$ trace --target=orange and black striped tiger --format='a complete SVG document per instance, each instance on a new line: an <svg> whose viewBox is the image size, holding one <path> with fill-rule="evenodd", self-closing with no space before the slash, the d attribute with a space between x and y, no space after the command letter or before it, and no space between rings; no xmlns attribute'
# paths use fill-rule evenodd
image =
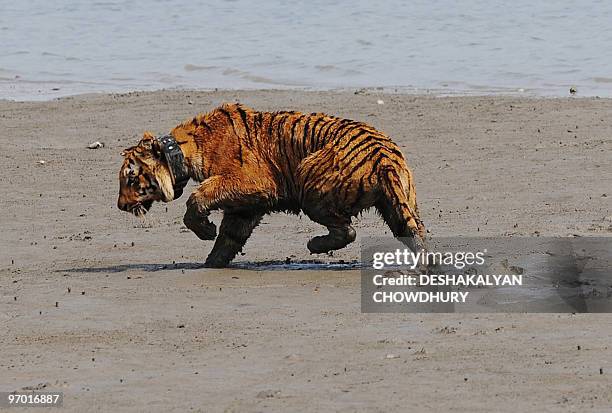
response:
<svg viewBox="0 0 612 413"><path fill-rule="evenodd" d="M199 115L175 127L170 134L159 138L147 132L137 146L126 149L120 175L119 208L139 215L146 213L154 201L168 202L179 197L189 177L202 184L189 196L184 224L203 240L217 239L205 264L215 267L225 267L242 248L264 214L274 211L297 213L302 211L312 220L327 227L329 234L312 238L307 245L311 253L323 253L342 248L355 240L356 235L350 220L366 208L376 207L396 237L400 237L415 251L424 243L425 227L419 218L413 177L398 146L387 135L364 123L318 113L306 114L292 111L260 112L238 104L226 104L207 113ZM215 225L208 220L209 211L221 209L224 213L217 238Z"/></svg>

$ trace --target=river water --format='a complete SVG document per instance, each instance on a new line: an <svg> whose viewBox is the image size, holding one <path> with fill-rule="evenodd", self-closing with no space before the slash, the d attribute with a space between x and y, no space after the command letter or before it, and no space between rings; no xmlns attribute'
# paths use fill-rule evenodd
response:
<svg viewBox="0 0 612 413"><path fill-rule="evenodd" d="M148 90L165 88L226 89L278 88L319 89L378 87L415 93L457 94L510 93L544 96L567 96L570 87L576 87L580 96L612 96L612 2L591 0L528 1L524 0L502 1L465 0L363 1L314 0L302 2L274 0L177 1L112 0L106 1L45 0L15 1L0 0L0 99L45 99L82 92Z"/></svg>

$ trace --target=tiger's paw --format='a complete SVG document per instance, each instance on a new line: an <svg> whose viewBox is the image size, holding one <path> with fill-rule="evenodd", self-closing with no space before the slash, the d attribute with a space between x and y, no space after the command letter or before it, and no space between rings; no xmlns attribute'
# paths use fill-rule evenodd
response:
<svg viewBox="0 0 612 413"><path fill-rule="evenodd" d="M312 254L326 253L330 251L341 249L355 240L356 236L356 231L350 226L337 228L330 228L329 234L324 236L317 236L308 241L307 247Z"/></svg>
<svg viewBox="0 0 612 413"><path fill-rule="evenodd" d="M204 240L214 240L217 235L217 229L215 224L211 222L201 222L194 225L190 228L196 235L199 239Z"/></svg>
<svg viewBox="0 0 612 413"><path fill-rule="evenodd" d="M209 256L205 262L205 266L209 268L226 268L231 260L228 260L223 257Z"/></svg>
<svg viewBox="0 0 612 413"><path fill-rule="evenodd" d="M185 226L193 232L202 240L214 240L217 235L217 230L216 225L208 220L208 216L192 212L194 210L188 209L183 219Z"/></svg>

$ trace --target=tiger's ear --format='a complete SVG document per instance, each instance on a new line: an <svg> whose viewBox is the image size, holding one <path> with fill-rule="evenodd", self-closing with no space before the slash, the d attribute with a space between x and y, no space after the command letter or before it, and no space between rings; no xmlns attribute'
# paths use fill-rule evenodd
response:
<svg viewBox="0 0 612 413"><path fill-rule="evenodd" d="M161 147L159 142L151 132L147 131L143 133L143 137L139 143L138 146L149 152L156 158L161 158Z"/></svg>
<svg viewBox="0 0 612 413"><path fill-rule="evenodd" d="M153 142L156 140L154 135L150 132L149 131L145 131L142 138L141 139L137 145L144 149L150 150L152 147Z"/></svg>

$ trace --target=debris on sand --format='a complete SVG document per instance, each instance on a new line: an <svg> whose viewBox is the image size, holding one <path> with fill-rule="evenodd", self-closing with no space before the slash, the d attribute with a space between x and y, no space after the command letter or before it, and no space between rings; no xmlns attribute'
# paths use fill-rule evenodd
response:
<svg viewBox="0 0 612 413"><path fill-rule="evenodd" d="M387 359L397 359L401 357L397 354L388 354L384 357Z"/></svg>
<svg viewBox="0 0 612 413"><path fill-rule="evenodd" d="M43 382L45 383L38 383L37 385L29 386L22 387L21 390L26 391L33 391L42 390L46 388L52 384L48 382Z"/></svg>
<svg viewBox="0 0 612 413"><path fill-rule="evenodd" d="M457 332L457 328L448 326L443 326L445 327L439 327L434 329L432 332L440 334L453 334Z"/></svg>
<svg viewBox="0 0 612 413"><path fill-rule="evenodd" d="M259 399L264 399L277 397L281 393L280 390L265 390L259 392L256 397Z"/></svg>
<svg viewBox="0 0 612 413"><path fill-rule="evenodd" d="M88 149L96 149L103 148L105 144L99 141L95 141L87 146Z"/></svg>
<svg viewBox="0 0 612 413"><path fill-rule="evenodd" d="M384 101L380 99L378 101L377 99L377 104L379 105L383 105L384 103Z"/></svg>
<svg viewBox="0 0 612 413"><path fill-rule="evenodd" d="M36 162L40 165L42 165L46 164L46 161L42 160L40 160Z"/></svg>

